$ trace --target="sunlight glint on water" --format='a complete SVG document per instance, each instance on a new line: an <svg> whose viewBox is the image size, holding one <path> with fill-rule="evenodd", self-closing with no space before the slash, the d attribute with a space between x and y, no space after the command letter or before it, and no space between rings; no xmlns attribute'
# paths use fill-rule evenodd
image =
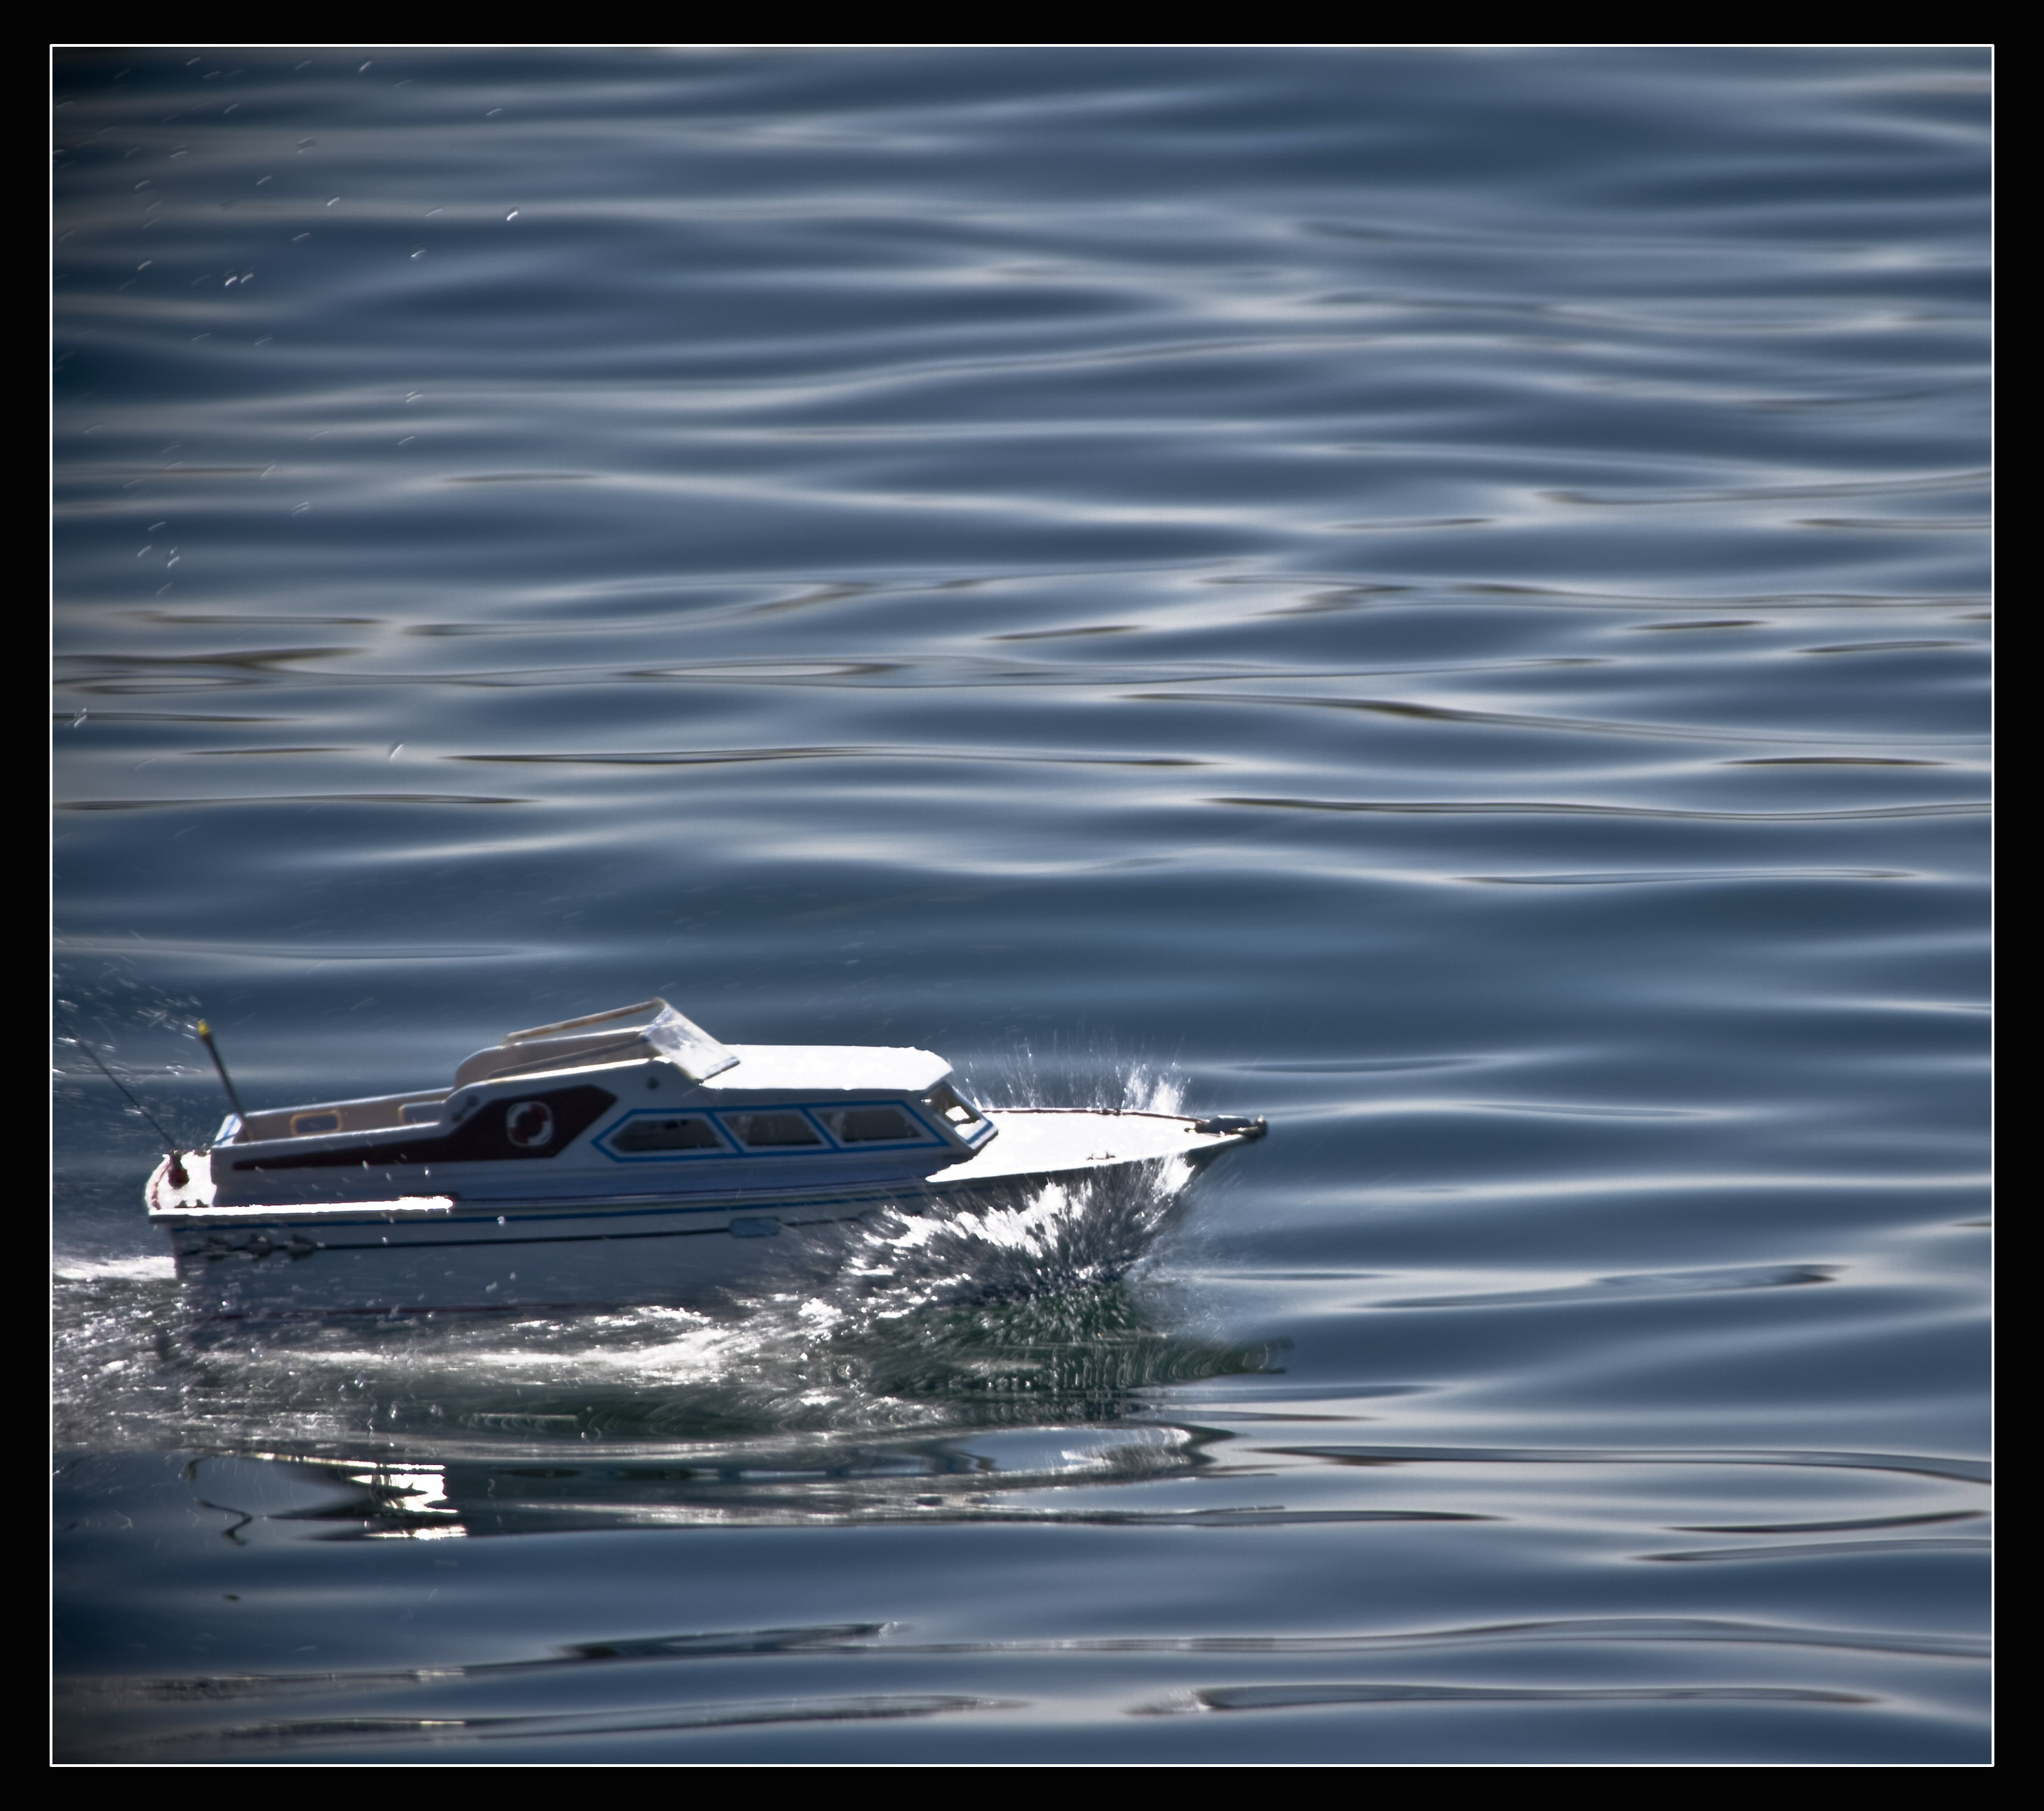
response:
<svg viewBox="0 0 2044 1811"><path fill-rule="evenodd" d="M56 108L58 1743L71 1759L421 1761L1949 1763L1983 1759L1987 57L1971 49L67 52ZM564 1318L294 1329L253 1341L190 1326L139 1209L155 1136L83 1056L83 1038L179 1138L209 1136L222 1103L191 1021L206 1015L259 1105L432 1086L503 1031L659 993L724 1040L915 1045L943 1053L986 1101L1267 1115L1272 1135L1203 1176L974 1203L937 1220L884 1220L724 1303Z"/></svg>

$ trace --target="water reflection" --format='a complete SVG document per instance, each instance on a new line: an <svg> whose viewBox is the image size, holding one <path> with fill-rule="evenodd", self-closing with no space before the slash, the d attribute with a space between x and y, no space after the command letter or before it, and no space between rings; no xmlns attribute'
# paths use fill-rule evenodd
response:
<svg viewBox="0 0 2044 1811"><path fill-rule="evenodd" d="M827 1437L647 1445L607 1455L533 1448L435 1460L317 1459L217 1454L191 1460L185 1472L198 1504L236 1517L222 1535L237 1545L283 1540L448 1539L617 1528L775 1527L943 1520L1163 1523L1212 1521L1212 1514L1153 1514L1116 1506L1115 1498L1055 1510L1007 1506L1007 1494L1046 1488L1140 1483L1188 1476L1212 1463L1206 1449L1227 1435L1191 1425L1077 1424L864 1442Z"/></svg>
<svg viewBox="0 0 2044 1811"><path fill-rule="evenodd" d="M601 1333L551 1323L494 1329L490 1362L449 1363L433 1394L369 1405L364 1442L312 1439L305 1455L220 1453L193 1460L186 1474L205 1504L242 1517L226 1538L248 1541L257 1521L315 1537L420 1538L617 1526L801 1524L942 1516L1044 1519L1048 1512L1005 1510L989 1495L1050 1484L1130 1483L1184 1475L1205 1464L1212 1429L1122 1421L1155 1386L1268 1370L1269 1352L1178 1334L1128 1284L1113 1283L1039 1300L943 1306L863 1321L847 1333L808 1339L787 1319L704 1329L705 1345L750 1349L757 1389L749 1393L703 1351L698 1377L594 1387L519 1387L520 1358L563 1358L561 1341L600 1337L615 1369L624 1317L605 1317ZM300 1380L341 1356L313 1337L293 1349L204 1360L242 1379L252 1364ZM870 1422L922 1420L929 1430L893 1439L828 1431L855 1400ZM801 1426L739 1432L774 1414ZM641 1349L649 1368L687 1339ZM656 1315L637 1327L642 1339L670 1332ZM1140 1513L1101 1509L1096 1517L1144 1520Z"/></svg>

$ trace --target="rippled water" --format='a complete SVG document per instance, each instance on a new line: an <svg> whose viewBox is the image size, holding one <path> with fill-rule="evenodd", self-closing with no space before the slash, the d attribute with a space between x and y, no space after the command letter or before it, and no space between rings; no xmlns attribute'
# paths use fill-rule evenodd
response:
<svg viewBox="0 0 2044 1811"><path fill-rule="evenodd" d="M322 1331L221 1345L186 1328L138 1201L152 1138L71 1042L58 1047L59 1749L83 1758L418 1760L1953 1762L1983 1759L1986 57L1976 51L438 52L85 54L59 59L59 1031L89 1042L180 1136L203 1136L221 1108L186 1025L205 1011L259 1103L428 1085L505 1028L663 992L726 1039L914 1043L945 1053L994 1102L1169 1100L1271 1118L1273 1135L1201 1181L1048 1196L874 1241L837 1276L783 1276L716 1312Z"/></svg>

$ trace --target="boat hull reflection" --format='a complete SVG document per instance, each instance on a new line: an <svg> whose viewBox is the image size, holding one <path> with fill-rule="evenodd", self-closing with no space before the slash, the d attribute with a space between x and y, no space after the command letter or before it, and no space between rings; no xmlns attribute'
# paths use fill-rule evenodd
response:
<svg viewBox="0 0 2044 1811"><path fill-rule="evenodd" d="M428 1540L487 1537L618 1528L813 1525L901 1521L1127 1519L1129 1513L1076 1503L1051 1514L1002 1500L1038 1488L1160 1480L1191 1475L1212 1463L1205 1448L1221 1437L1209 1430L1172 1425L1128 1424L987 1429L893 1441L779 1439L643 1445L608 1458L538 1448L494 1457L361 1462L224 1456L195 1460L187 1475L206 1505L249 1517L231 1532L239 1544L282 1540Z"/></svg>

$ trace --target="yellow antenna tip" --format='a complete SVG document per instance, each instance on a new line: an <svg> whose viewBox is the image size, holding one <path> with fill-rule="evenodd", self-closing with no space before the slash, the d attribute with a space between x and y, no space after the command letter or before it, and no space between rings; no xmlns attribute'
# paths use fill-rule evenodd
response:
<svg viewBox="0 0 2044 1811"><path fill-rule="evenodd" d="M197 1023L196 1029L198 1034L203 1038L209 1036L209 1027L206 1021L202 1019Z"/></svg>

